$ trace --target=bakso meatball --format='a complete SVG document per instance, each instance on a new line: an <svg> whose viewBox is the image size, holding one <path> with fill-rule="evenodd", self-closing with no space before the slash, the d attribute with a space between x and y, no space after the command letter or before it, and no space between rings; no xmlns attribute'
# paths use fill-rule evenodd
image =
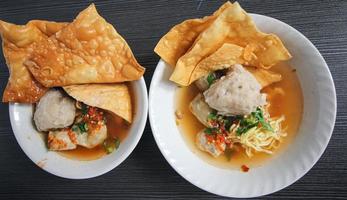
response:
<svg viewBox="0 0 347 200"><path fill-rule="evenodd" d="M77 144L81 146L83 146L87 148L93 148L97 146L98 145L102 144L107 137L107 128L105 124L103 124L99 128L91 129L93 128L88 129L88 132L86 133L81 133L77 134Z"/></svg>
<svg viewBox="0 0 347 200"><path fill-rule="evenodd" d="M246 70L240 65L234 65L232 70L227 75L222 77L212 85L209 89L204 92L205 101L210 107L217 110L219 114L226 115L246 115L257 109L255 108L266 104L266 95L261 93L260 94L261 86L254 76Z"/></svg>
<svg viewBox="0 0 347 200"><path fill-rule="evenodd" d="M34 114L34 121L36 126L39 131L47 131L51 129L63 128L70 126L74 122L76 110L75 105L75 101L68 96L64 95L62 91L54 89L51 89L42 97L36 107L36 110Z"/></svg>

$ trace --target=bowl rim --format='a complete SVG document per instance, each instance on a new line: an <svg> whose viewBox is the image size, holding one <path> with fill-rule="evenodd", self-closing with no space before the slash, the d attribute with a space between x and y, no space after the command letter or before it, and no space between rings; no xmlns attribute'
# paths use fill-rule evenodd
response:
<svg viewBox="0 0 347 200"><path fill-rule="evenodd" d="M134 137L130 143L131 145L126 148L124 154L117 155L117 159L113 159L105 168L101 169L95 170L95 172L88 175L80 175L78 174L73 176L69 176L60 171L45 168L37 166L50 174L63 178L70 179L87 179L96 177L104 174L112 170L121 164L133 151L136 147L140 140L142 136L147 122L148 108L148 96L146 84L143 77L138 80L139 96L145 96L141 99L141 103L136 106L137 111L139 109L138 106L143 106L142 113L136 111L136 115L139 116L139 122L138 129L134 131L136 133ZM28 153L25 149L26 149L25 145L19 137L22 137L18 133L14 120L14 110L16 103L9 103L9 112L11 127L17 142L25 154L36 166L38 165L34 160L33 155ZM140 97L136 96L136 98L138 102ZM84 162L86 161L81 161L73 160L79 162ZM85 162L94 162L92 160Z"/></svg>
<svg viewBox="0 0 347 200"><path fill-rule="evenodd" d="M263 18L267 20L271 20L275 22L286 26L292 31L304 38L308 44L316 54L320 57L323 62L324 67L328 72L327 76L330 83L331 88L333 91L333 96L330 97L333 99L333 117L331 120L331 127L327 133L328 135L327 139L320 150L320 151L308 168L302 171L302 173L294 179L288 181L280 187L272 191L268 192L264 192L260 194L254 195L241 195L231 196L220 193L212 190L207 187L197 183L191 178L182 171L178 170L174 163L168 154L165 153L164 148L160 145L159 138L160 132L156 133L154 117L152 105L154 89L154 84L160 81L158 76L159 72L157 69L157 67L162 67L159 65L168 65L164 60L160 59L156 67L156 69L152 77L149 92L149 118L150 124L154 138L159 149L165 159L174 170L182 177L187 181L199 188L207 192L217 195L226 197L247 198L259 197L277 192L291 185L307 174L318 161L321 157L325 151L331 138L334 129L336 118L337 108L336 91L335 86L332 75L326 62L324 58L310 40L303 34L290 25L275 18L264 15L252 13L248 13L252 18L257 17ZM155 78L155 81L152 80Z"/></svg>

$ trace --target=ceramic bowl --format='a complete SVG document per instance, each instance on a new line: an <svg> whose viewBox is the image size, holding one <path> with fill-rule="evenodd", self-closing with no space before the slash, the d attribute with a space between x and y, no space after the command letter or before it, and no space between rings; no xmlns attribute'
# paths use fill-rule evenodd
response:
<svg viewBox="0 0 347 200"><path fill-rule="evenodd" d="M46 171L57 176L72 179L82 179L94 177L101 175L115 168L125 160L135 148L141 137L146 123L148 106L146 86L143 77L139 80L131 83L133 87L136 101L136 113L130 130L126 139L122 141L118 149L110 154L104 156L96 160L87 161L83 161L68 159L53 151L47 151L46 143L34 127L32 120L34 106L30 104L24 104L14 103L9 105L9 111L12 129L19 145L28 157L37 165Z"/></svg>
<svg viewBox="0 0 347 200"><path fill-rule="evenodd" d="M326 148L333 130L336 114L336 95L333 80L327 65L320 53L310 41L298 31L287 24L273 18L261 15L251 14L254 21L261 31L278 35L292 54L293 58L288 63L295 67L302 88L304 99L304 108L302 121L296 137L290 145L278 155L263 165L251 169L247 174L238 170L218 168L209 164L198 157L189 149L182 137L175 123L175 113L174 96L177 86L169 80L173 68L161 60L158 64L151 83L149 98L149 116L154 137L161 152L172 167L185 179L196 186L204 190L218 195L230 197L254 197L269 194L280 190L290 185L306 174L319 159Z"/></svg>

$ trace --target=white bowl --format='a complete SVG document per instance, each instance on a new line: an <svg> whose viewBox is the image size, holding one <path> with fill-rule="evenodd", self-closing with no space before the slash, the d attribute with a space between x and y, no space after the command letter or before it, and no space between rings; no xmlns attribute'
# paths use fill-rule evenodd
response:
<svg viewBox="0 0 347 200"><path fill-rule="evenodd" d="M33 110L33 106L30 104L21 104L15 103L9 105L9 111L12 128L18 143L25 153L33 162L46 171L59 177L74 179L82 179L95 177L103 174L115 168L126 159L135 148L141 137L146 123L147 117L148 102L147 99L147 91L144 79L142 77L140 80L132 82L136 100L136 113L128 135L116 151L99 159L90 161L81 161L69 159L53 151L48 151L44 140L40 136L34 127L32 122Z"/></svg>
<svg viewBox="0 0 347 200"><path fill-rule="evenodd" d="M259 28L264 32L277 34L282 40L294 57L288 63L296 68L304 98L304 109L302 122L297 135L290 146L270 161L256 168L252 168L247 174L238 170L224 169L213 166L200 159L188 147L182 137L175 123L174 108L174 94L177 86L168 80L173 69L164 62L159 61L151 83L149 97L149 116L154 137L161 152L172 167L184 178L201 189L218 195L230 197L254 197L273 193L286 187L293 183L309 171L318 160L327 146L333 130L336 114L336 95L333 80L327 65L323 58L311 42L299 32L290 26L276 19L256 14L250 14Z"/></svg>

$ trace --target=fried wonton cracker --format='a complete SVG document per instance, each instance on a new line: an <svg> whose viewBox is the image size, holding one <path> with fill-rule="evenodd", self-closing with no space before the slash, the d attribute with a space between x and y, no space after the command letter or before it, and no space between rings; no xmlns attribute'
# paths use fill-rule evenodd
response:
<svg viewBox="0 0 347 200"><path fill-rule="evenodd" d="M143 74L145 69L139 65L126 41L118 34L114 27L98 14L98 13L93 3L87 8L79 13L75 20L63 29L44 42L37 43L29 59L25 64L29 69L37 81L47 87L60 86L89 83L111 83L138 80Z"/></svg>
<svg viewBox="0 0 347 200"><path fill-rule="evenodd" d="M263 88L272 84L273 83L278 82L282 80L282 75L278 73L272 72L272 71L260 68L252 67L246 67L246 68L257 80L260 84L262 88Z"/></svg>
<svg viewBox="0 0 347 200"><path fill-rule="evenodd" d="M27 68L23 64L31 54L33 43L42 41L61 29L67 24L65 23L60 23L37 20L33 20L24 25L17 25L1 21L0 22L0 32L2 39L3 52L10 75L7 86L4 91L2 101L7 102L34 103L45 93L47 89L35 80Z"/></svg>
<svg viewBox="0 0 347 200"><path fill-rule="evenodd" d="M244 48L243 57L245 64L263 68L268 68L280 61L289 59L291 56L278 37L273 34L266 34L259 31L256 27L250 16L243 10L236 1L232 6L225 8L219 16L212 22L210 26L199 35L189 50L177 61L175 70L169 79L181 85L186 86L193 82L191 76L199 63L207 57L216 51L225 43L229 43L237 45Z"/></svg>
<svg viewBox="0 0 347 200"><path fill-rule="evenodd" d="M232 67L235 64L243 64L248 62L244 59L245 49L239 46L233 44L225 43L224 45L211 55L206 58L199 63L193 72L191 78L191 83L198 79L206 75L212 71L215 71ZM281 74L276 73L262 68L256 67L249 67L248 65L247 70L253 74L263 88L271 84L279 81L282 79Z"/></svg>
<svg viewBox="0 0 347 200"><path fill-rule="evenodd" d="M111 112L115 114L124 119L130 123L132 122L132 110L131 97L127 85L119 83L115 83L111 84L91 84L75 85L67 86L63 87L66 92L72 97L78 101L80 101L88 105L100 108Z"/></svg>
<svg viewBox="0 0 347 200"><path fill-rule="evenodd" d="M191 82L193 82L198 79L206 75L212 71L214 71L228 68L235 64L242 64L246 61L243 60L243 54L244 48L241 47L237 45L226 43L224 45L211 55L207 57L199 63L195 69L192 73L191 78Z"/></svg>
<svg viewBox="0 0 347 200"><path fill-rule="evenodd" d="M190 19L183 22L175 26L164 36L160 40L157 44L154 50L163 60L169 64L174 67L178 59L191 47L195 40L201 32L210 26L210 25L220 14L223 11L228 7L232 5L230 2L227 2L221 6L217 11L213 13L213 15L198 19Z"/></svg>
<svg viewBox="0 0 347 200"><path fill-rule="evenodd" d="M38 20L32 20L27 23L30 24L31 24L38 28L43 34L49 37L53 35L59 31L67 25L69 24L66 22L56 22L52 21Z"/></svg>

